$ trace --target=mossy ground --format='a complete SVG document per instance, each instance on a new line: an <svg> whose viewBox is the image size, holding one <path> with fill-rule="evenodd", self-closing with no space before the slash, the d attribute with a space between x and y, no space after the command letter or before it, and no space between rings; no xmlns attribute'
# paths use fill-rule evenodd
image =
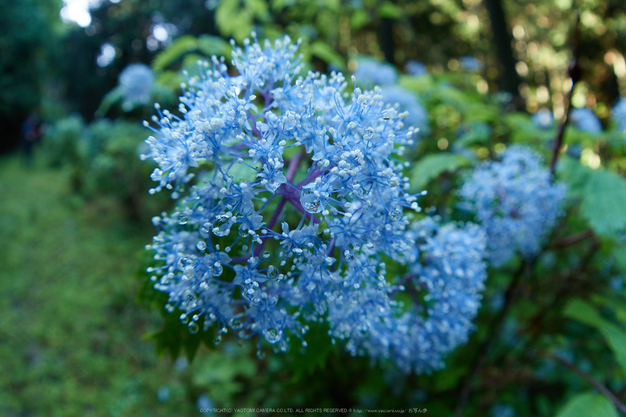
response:
<svg viewBox="0 0 626 417"><path fill-rule="evenodd" d="M138 284L133 277L140 265L136 254L150 239L152 229L127 222L115 201L104 199L86 202L71 194L69 172L48 169L40 163L28 168L17 155L0 157L0 359L0 416L154 416L199 415L185 372L175 370L170 360L157 358L153 341L141 339L147 332L158 327L158 316L134 303ZM160 401L157 394L160 388L170 396L166 401Z"/></svg>

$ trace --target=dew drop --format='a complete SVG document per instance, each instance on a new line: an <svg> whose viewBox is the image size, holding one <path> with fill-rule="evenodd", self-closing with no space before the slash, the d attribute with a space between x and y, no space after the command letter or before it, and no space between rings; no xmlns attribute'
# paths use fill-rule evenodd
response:
<svg viewBox="0 0 626 417"><path fill-rule="evenodd" d="M402 216L402 212L400 209L396 208L390 212L389 213L390 218L395 221L399 220Z"/></svg>
<svg viewBox="0 0 626 417"><path fill-rule="evenodd" d="M198 241L196 245L196 246L199 251L203 251L205 250L207 246L205 242L203 241Z"/></svg>
<svg viewBox="0 0 626 417"><path fill-rule="evenodd" d="M270 257L270 252L268 251L264 251L263 254L263 258L266 259Z"/></svg>
<svg viewBox="0 0 626 417"><path fill-rule="evenodd" d="M323 206L320 198L311 191L307 190L303 190L300 197L300 201L303 207L307 212L312 213L318 213L323 210Z"/></svg>
<svg viewBox="0 0 626 417"><path fill-rule="evenodd" d="M228 235L230 232L230 224L229 217L224 215L220 215L212 225L212 231L215 235L220 237Z"/></svg>
<svg viewBox="0 0 626 417"><path fill-rule="evenodd" d="M266 340L271 344L273 344L277 342L281 339L281 333L275 329L274 328L270 328L270 329L264 331L264 335Z"/></svg>
<svg viewBox="0 0 626 417"><path fill-rule="evenodd" d="M350 261L354 259L354 253L350 250L348 249L344 251L344 257L346 261Z"/></svg>
<svg viewBox="0 0 626 417"><path fill-rule="evenodd" d="M223 273L223 269L222 265L218 262L213 263L215 264L210 264L209 266L209 270L212 275L216 277L221 275Z"/></svg>
<svg viewBox="0 0 626 417"><path fill-rule="evenodd" d="M247 238L249 235L249 230L248 226L242 225L239 229L239 236L242 238Z"/></svg>
<svg viewBox="0 0 626 417"><path fill-rule="evenodd" d="M186 213L179 213L178 218L178 224L181 225L185 225L188 223L189 219Z"/></svg>
<svg viewBox="0 0 626 417"><path fill-rule="evenodd" d="M267 272L267 276L270 278L275 278L278 276L279 272L277 268L273 266L269 266Z"/></svg>
<svg viewBox="0 0 626 417"><path fill-rule="evenodd" d="M236 319L232 319L230 322L230 326L231 326L233 330L238 330L242 328L243 327L243 323L240 320Z"/></svg>

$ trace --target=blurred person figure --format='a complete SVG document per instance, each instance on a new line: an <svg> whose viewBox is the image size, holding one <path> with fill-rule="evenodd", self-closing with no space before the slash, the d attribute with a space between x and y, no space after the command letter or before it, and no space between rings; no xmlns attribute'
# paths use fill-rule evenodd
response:
<svg viewBox="0 0 626 417"><path fill-rule="evenodd" d="M42 123L37 111L32 111L23 123L21 127L22 145L26 165L29 166L32 164L33 154L33 149L35 145L40 139L42 136Z"/></svg>

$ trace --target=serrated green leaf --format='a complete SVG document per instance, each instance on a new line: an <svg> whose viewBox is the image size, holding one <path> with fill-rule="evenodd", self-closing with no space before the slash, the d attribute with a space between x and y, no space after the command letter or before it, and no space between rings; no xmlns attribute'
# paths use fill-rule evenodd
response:
<svg viewBox="0 0 626 417"><path fill-rule="evenodd" d="M308 49L310 54L330 64L333 64L338 67L342 70L346 68L346 63L342 56L335 51L331 46L324 42L320 41L316 41L310 45Z"/></svg>
<svg viewBox="0 0 626 417"><path fill-rule="evenodd" d="M155 57L152 63L152 67L154 71L159 71L163 70L189 52L195 51L197 47L197 40L194 36L186 35L176 39L164 50Z"/></svg>
<svg viewBox="0 0 626 417"><path fill-rule="evenodd" d="M312 323L305 337L309 345L303 350L298 348L300 344L298 340L294 340L294 345L292 349L294 353L294 359L290 367L293 374L292 381L298 381L316 370L324 367L330 354L337 352L337 347L330 342L328 335L328 325L319 323ZM302 353L298 353L299 349Z"/></svg>
<svg viewBox="0 0 626 417"><path fill-rule="evenodd" d="M617 412L612 402L603 395L590 392L587 393L579 394L570 399L559 411L555 417L618 417Z"/></svg>
<svg viewBox="0 0 626 417"><path fill-rule="evenodd" d="M626 370L626 333L616 325L603 318L598 311L596 307L589 303L579 299L575 299L568 302L563 311L564 316L575 320L593 327L600 331L615 356L617 361L625 372Z"/></svg>
<svg viewBox="0 0 626 417"><path fill-rule="evenodd" d="M601 170L594 170L586 185L581 206L581 213L587 220L595 232L601 235L610 235L626 229L626 180L622 177L609 171Z"/></svg>
<svg viewBox="0 0 626 417"><path fill-rule="evenodd" d="M436 178L444 172L451 172L469 163L468 159L460 155L451 153L440 153L438 154L432 154L420 159L418 163L414 165L410 172L411 185L413 190L421 190L432 180Z"/></svg>

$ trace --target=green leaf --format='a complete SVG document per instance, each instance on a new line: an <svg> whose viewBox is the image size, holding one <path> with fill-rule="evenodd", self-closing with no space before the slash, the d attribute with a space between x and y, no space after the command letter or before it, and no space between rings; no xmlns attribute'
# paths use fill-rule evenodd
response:
<svg viewBox="0 0 626 417"><path fill-rule="evenodd" d="M604 235L613 234L626 229L626 180L622 177L609 171L601 170L594 170L587 183L581 207L581 213L588 220L590 225L597 234Z"/></svg>
<svg viewBox="0 0 626 417"><path fill-rule="evenodd" d="M309 50L310 54L330 64L334 64L343 70L346 68L346 63L342 56L335 51L331 46L324 42L320 41L316 41L309 46Z"/></svg>
<svg viewBox="0 0 626 417"><path fill-rule="evenodd" d="M568 302L563 311L564 316L575 320L593 327L600 331L615 356L617 361L625 372L626 370L626 333L616 325L603 318L597 310L595 306L585 301L579 299L575 299Z"/></svg>
<svg viewBox="0 0 626 417"><path fill-rule="evenodd" d="M579 394L570 399L559 411L555 417L618 417L617 412L612 402L603 395L590 392L587 393Z"/></svg>
<svg viewBox="0 0 626 417"><path fill-rule="evenodd" d="M197 49L203 54L207 56L224 56L229 57L231 49L230 44L220 37L207 35L203 35L198 38Z"/></svg>
<svg viewBox="0 0 626 417"><path fill-rule="evenodd" d="M155 57L152 63L152 67L154 71L158 71L163 70L189 52L195 51L199 41L193 36L189 35L185 35L176 39L164 50Z"/></svg>
<svg viewBox="0 0 626 417"><path fill-rule="evenodd" d="M293 372L292 381L300 381L305 376L325 367L329 354L336 354L338 350L337 346L330 343L328 336L328 325L320 323L315 324L311 323L310 328L306 335L308 346L304 349L297 349L301 346L298 339L294 340L294 345L292 348L294 359L290 366L290 371Z"/></svg>
<svg viewBox="0 0 626 417"><path fill-rule="evenodd" d="M593 170L581 164L573 158L566 155L563 155L559 161L557 168L558 179L566 183L568 188L568 193L574 197L583 198L589 179L593 173Z"/></svg>
<svg viewBox="0 0 626 417"><path fill-rule="evenodd" d="M420 76L400 75L398 80L398 84L403 87L411 91L419 94L424 95L436 88L436 85L431 76Z"/></svg>
<svg viewBox="0 0 626 417"><path fill-rule="evenodd" d="M564 156L559 163L557 172L560 179L567 183L570 196L581 198L581 214L598 235L611 235L626 229L626 188L626 179L608 170L595 170L584 166L572 158Z"/></svg>
<svg viewBox="0 0 626 417"><path fill-rule="evenodd" d="M398 19L403 15L402 9L398 6L388 1L381 4L377 10L379 17L383 18L394 19Z"/></svg>
<svg viewBox="0 0 626 417"><path fill-rule="evenodd" d="M104 117L111 107L122 100L122 88L118 85L107 93L102 100L98 108L95 113L95 117L99 118Z"/></svg>
<svg viewBox="0 0 626 417"><path fill-rule="evenodd" d="M615 265L621 272L623 277L626 277L626 245L618 245L613 248L612 253L615 261Z"/></svg>
<svg viewBox="0 0 626 417"><path fill-rule="evenodd" d="M492 132L490 128L486 125L479 123L473 123L471 127L468 131L464 133L455 141L455 145L460 146L466 147L470 145L478 143L485 144L489 142Z"/></svg>
<svg viewBox="0 0 626 417"><path fill-rule="evenodd" d="M431 154L421 159L418 163L414 165L410 172L409 176L411 180L411 185L414 190L421 190L432 180L436 178L444 172L451 172L465 165L469 164L469 160L461 155L449 153L441 153L437 154Z"/></svg>
<svg viewBox="0 0 626 417"><path fill-rule="evenodd" d="M369 23L370 23L371 19L367 11L362 9L358 9L354 11L351 17L350 23L353 30L357 31Z"/></svg>

